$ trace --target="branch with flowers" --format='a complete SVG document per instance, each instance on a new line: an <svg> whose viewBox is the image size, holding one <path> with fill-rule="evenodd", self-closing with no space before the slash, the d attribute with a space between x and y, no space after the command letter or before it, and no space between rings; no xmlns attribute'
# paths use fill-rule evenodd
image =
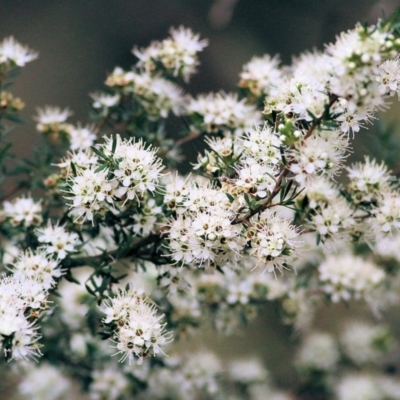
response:
<svg viewBox="0 0 400 400"><path fill-rule="evenodd" d="M117 66L105 81L106 90L91 95L93 102L88 125L68 123L72 111L52 106L37 109L37 128L46 143L34 157L10 167L11 147L7 142L10 129L19 121L23 102L8 91L17 71L39 55L9 37L0 43L0 147L1 187L0 229L2 277L0 283L0 340L5 360L26 370L19 391L37 399L43 387L29 384L38 372L65 390L74 378L95 399L139 399L192 398L221 399L233 394L244 399L260 399L268 391L273 399L346 399L358 384L377 398L398 399L400 381L386 376L381 359L397 345L389 329L383 325L370 326L361 321L346 325L340 337L313 330L313 316L324 303L361 301L377 315L398 301L400 258L397 250L400 237L400 197L397 179L384 162L365 155L364 162L345 165L354 138L400 91L400 36L398 14L373 26L360 25L342 34L322 52L304 53L289 66L282 66L278 56L255 57L243 67L238 84L241 94L218 92L192 97L182 89L199 67L198 54L208 42L184 27L172 28L166 40L154 42L147 48L132 50L138 61L129 72ZM174 353L174 342L184 335L194 335L208 325L226 334L236 331L258 314L268 302L276 303L283 321L298 330L301 341L294 365L299 375L296 385L275 387L260 359L237 360L224 367L214 354L207 351L187 357ZM180 175L181 150L189 142L203 140L209 148L199 155L190 175ZM182 137L174 141L168 131L170 118L182 119ZM26 362L37 359L39 366Z"/></svg>

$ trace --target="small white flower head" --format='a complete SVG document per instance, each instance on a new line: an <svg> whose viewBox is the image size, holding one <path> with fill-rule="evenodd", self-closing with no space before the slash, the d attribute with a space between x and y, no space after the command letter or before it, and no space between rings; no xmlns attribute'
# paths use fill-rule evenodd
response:
<svg viewBox="0 0 400 400"><path fill-rule="evenodd" d="M360 113L356 111L342 110L341 114L335 119L340 123L340 131L348 135L351 133L353 134L360 131L360 129L365 127L362 121L367 121L372 117L368 114Z"/></svg>
<svg viewBox="0 0 400 400"><path fill-rule="evenodd" d="M394 236L400 231L400 198L398 192L391 191L385 193L381 191L378 201L378 206L371 211L374 217L370 222L376 241L391 241Z"/></svg>
<svg viewBox="0 0 400 400"><path fill-rule="evenodd" d="M340 197L336 199L331 199L332 202L323 208L316 209L316 213L312 218L311 224L315 228L323 243L327 240L341 240L348 237L352 229L355 225L355 221L353 217L354 213L347 201Z"/></svg>
<svg viewBox="0 0 400 400"><path fill-rule="evenodd" d="M398 57L394 60L388 60L382 63L379 67L379 72L376 78L379 85L378 87L379 91L382 95L394 96L397 93L400 97L400 60Z"/></svg>
<svg viewBox="0 0 400 400"><path fill-rule="evenodd" d="M275 165L279 164L281 161L280 149L282 145L282 142L279 137L270 127L266 125L261 126L257 126L245 132L241 139L241 143L243 147L243 152L247 157L248 161L253 160L258 163L266 165L270 164Z"/></svg>
<svg viewBox="0 0 400 400"><path fill-rule="evenodd" d="M92 374L92 381L89 387L90 399L95 400L100 400L105 399L112 400L116 400L120 398L125 394L126 394L129 387L129 382L126 376L119 370L114 367L107 367L100 370L94 370Z"/></svg>
<svg viewBox="0 0 400 400"><path fill-rule="evenodd" d="M338 37L336 42L328 46L326 51L328 55L334 71L329 81L329 92L334 94L347 100L348 104L348 110L351 114L357 110L363 111L375 109L377 105L382 104L382 96L379 92L375 76L379 74L379 67L385 52L385 43L388 38L388 33L373 26L366 28L359 25L354 29L343 33Z"/></svg>
<svg viewBox="0 0 400 400"><path fill-rule="evenodd" d="M209 397L217 395L218 389L218 384L217 379L221 372L222 367L220 361L216 355L209 351L205 350L191 355L183 362L182 371L183 374L192 387L201 393L206 393Z"/></svg>
<svg viewBox="0 0 400 400"><path fill-rule="evenodd" d="M387 167L384 163L377 164L376 160L370 160L367 156L364 162L354 164L347 168L346 168L350 182L348 186L352 195L352 199L357 203L369 203L377 201L380 193L387 193L390 189L391 184L393 180Z"/></svg>
<svg viewBox="0 0 400 400"><path fill-rule="evenodd" d="M384 399L385 397L381 387L380 387L379 383L374 375L364 374L353 374L344 375L335 385L336 398L339 400L371 400Z"/></svg>
<svg viewBox="0 0 400 400"><path fill-rule="evenodd" d="M67 108L63 110L61 108L54 106L46 106L43 108L37 108L38 115L34 118L37 122L36 129L41 133L47 135L50 139L54 140L58 139L59 136L67 138L70 136L70 132L73 128L73 126L65 121L72 115L72 112Z"/></svg>
<svg viewBox="0 0 400 400"><path fill-rule="evenodd" d="M318 178L307 181L305 187L304 191L298 196L298 200L302 200L306 195L308 199L308 206L312 209L329 207L330 203L335 203L340 197L340 193L339 189L333 182L329 180L324 177L318 177Z"/></svg>
<svg viewBox="0 0 400 400"><path fill-rule="evenodd" d="M103 322L113 327L114 331L114 340L116 344L117 354L121 354L120 362L124 362L127 358L130 364L136 359L140 364L147 355L151 352L155 355L159 353L163 353L162 348L168 343L172 341L172 334L169 332L165 332L166 323L162 323L163 315L157 315L157 311L155 305L148 299L144 296L143 292L132 289L128 289L124 291L120 291L116 297L107 299L102 307L102 311L107 315Z"/></svg>
<svg viewBox="0 0 400 400"><path fill-rule="evenodd" d="M219 173L226 170L227 166L232 164L240 158L242 149L238 141L227 135L227 137L221 138L206 138L205 141L211 149L212 151L206 150L204 156L199 154L198 159L198 164L194 164L194 169L197 169L201 167L209 174Z"/></svg>
<svg viewBox="0 0 400 400"><path fill-rule="evenodd" d="M267 370L259 358L253 357L249 358L238 359L231 361L228 368L229 370L229 376L233 381L238 383L242 385L251 385L255 384L264 383L268 380L269 375Z"/></svg>
<svg viewBox="0 0 400 400"><path fill-rule="evenodd" d="M239 100L237 94L226 94L221 92L219 93L210 93L206 95L200 95L195 99L191 99L186 107L186 111L192 118L195 128L207 133L232 132L236 135L239 136L245 132L261 122L261 113L257 110L255 106L251 105L245 103L245 99Z"/></svg>
<svg viewBox="0 0 400 400"><path fill-rule="evenodd" d="M227 199L224 193L214 188L192 184L186 198L182 199L186 211L170 221L169 242L168 246L171 252L171 257L178 263L189 263L200 267L219 266L228 261L238 259L245 243L241 236L242 226L230 224L235 216L234 212L227 207Z"/></svg>
<svg viewBox="0 0 400 400"><path fill-rule="evenodd" d="M93 125L87 125L86 127L78 126L71 129L69 133L70 149L73 151L84 151L90 148L93 144L96 139L97 139Z"/></svg>
<svg viewBox="0 0 400 400"><path fill-rule="evenodd" d="M291 224L289 220L282 218L270 210L266 210L258 216L255 216L250 219L251 226L245 231L245 236L250 242L251 247L250 254L257 258L259 265L269 272L274 272L277 268L281 273L288 260L292 256L299 244L297 239L299 233L295 226Z"/></svg>
<svg viewBox="0 0 400 400"><path fill-rule="evenodd" d="M294 178L298 183L303 184L308 180L317 176L325 175L331 178L339 172L342 164L346 157L346 153L349 143L347 137L335 131L320 131L302 143L290 152L293 161L290 166L290 171L297 175Z"/></svg>
<svg viewBox="0 0 400 400"><path fill-rule="evenodd" d="M307 334L298 352L295 363L300 370L306 373L308 372L319 371L326 372L333 371L337 365L340 355L336 341L329 333L313 332L311 334Z"/></svg>
<svg viewBox="0 0 400 400"><path fill-rule="evenodd" d="M9 277L1 277L0 282L0 343L3 348L5 356L10 359L23 360L40 356L40 346L37 342L40 337L37 333L37 328L34 322L28 322L27 315L34 318L40 315L35 311L41 308L46 304L47 293L41 284L31 279L25 277L21 278L13 276Z"/></svg>
<svg viewBox="0 0 400 400"><path fill-rule="evenodd" d="M279 172L276 166L272 165L264 165L252 162L252 159L245 158L237 168L238 178L234 181L234 185L238 194L245 193L258 198L266 198L273 190L276 184L276 178Z"/></svg>
<svg viewBox="0 0 400 400"><path fill-rule="evenodd" d="M93 221L95 215L102 215L107 209L107 204L113 202L114 188L115 185L108 179L108 170L97 171L97 166L93 165L86 169L79 169L76 176L70 176L67 181L68 187L66 190L67 194L66 198L70 201L70 212L73 217L75 222L82 223L86 220Z"/></svg>
<svg viewBox="0 0 400 400"><path fill-rule="evenodd" d="M134 80L135 76L135 73L131 71L125 71L120 67L115 67L113 71L110 75L108 75L105 85L115 88L119 88L123 89L127 86L132 84ZM123 90L123 92L128 92L125 90Z"/></svg>
<svg viewBox="0 0 400 400"><path fill-rule="evenodd" d="M57 279L61 277L64 271L60 269L57 261L49 257L44 249L40 249L35 252L28 250L25 252L20 254L16 261L12 265L11 271L12 270L14 277L19 279L28 278L41 284L47 290L54 286Z"/></svg>
<svg viewBox="0 0 400 400"><path fill-rule="evenodd" d="M106 143L98 147L106 154L114 159L117 168L110 171L114 177L115 182L117 182L118 186L115 192L115 197L132 200L137 197L144 196L148 191L154 193L157 187L161 175L160 173L164 168L161 159L156 156L157 149L151 148L150 146L146 148L142 140L136 142L132 139L126 140L117 135L115 138L106 138ZM112 151L114 141L116 141L116 146L113 154Z"/></svg>
<svg viewBox="0 0 400 400"><path fill-rule="evenodd" d="M30 400L66 400L71 393L71 382L56 367L46 363L43 363L38 366L31 367L23 376L22 380L18 386L19 392L26 398Z"/></svg>
<svg viewBox="0 0 400 400"><path fill-rule="evenodd" d="M119 104L120 100L120 94L110 94L99 92L90 95L94 101L92 105L94 107L93 108L97 109L105 115L107 115L110 108L114 107Z"/></svg>
<svg viewBox="0 0 400 400"><path fill-rule="evenodd" d="M342 300L347 301L354 299L365 299L369 292L378 286L383 282L385 275L383 271L371 262L350 254L334 254L328 256L324 262L318 268L320 281L322 290L329 296L332 302L338 302Z"/></svg>
<svg viewBox="0 0 400 400"><path fill-rule="evenodd" d="M283 73L279 68L280 61L279 56L272 57L266 53L263 57L253 57L248 63L243 66L243 70L240 74L240 79L239 86L249 90L251 94L257 97L266 96L269 94L271 87L278 85Z"/></svg>
<svg viewBox="0 0 400 400"><path fill-rule="evenodd" d="M208 40L199 40L200 34L194 34L189 28L179 27L178 29L171 28L170 33L171 36L161 42L154 42L147 48L142 50L134 49L133 52L139 59L137 66L151 72L157 69L157 63L161 63L162 67L170 74L175 77L182 76L187 83L191 75L196 72L196 68L199 63L197 53L203 50L208 44Z"/></svg>
<svg viewBox="0 0 400 400"><path fill-rule="evenodd" d="M387 354L392 348L394 343L390 332L387 327L379 325L374 325L359 321L353 321L346 324L343 329L340 337L340 341L344 352L351 361L357 365L374 364L380 361L383 355Z"/></svg>
<svg viewBox="0 0 400 400"><path fill-rule="evenodd" d="M28 47L24 46L19 43L12 37L5 38L0 44L0 69L2 68L1 64L6 64L6 67L16 67L14 66L23 67L27 63L34 60L38 57L38 53L29 49Z"/></svg>
<svg viewBox="0 0 400 400"><path fill-rule="evenodd" d="M321 116L324 112L324 107L329 101L328 97L324 89L324 85L314 79L304 79L305 75L295 77L282 79L277 87L271 90L270 95L266 100L265 104L264 113L269 114L273 111L290 116L296 120L304 120L311 122L313 118L312 115L317 116Z"/></svg>
<svg viewBox="0 0 400 400"><path fill-rule="evenodd" d="M180 211L184 212L184 208L182 207L184 199L186 199L189 193L189 188L190 186L188 181L189 177L184 178L176 173L175 175L172 174L168 176L168 180L166 180L164 190L165 193L164 198L164 203L169 211ZM178 206L181 206L180 210L177 209Z"/></svg>
<svg viewBox="0 0 400 400"><path fill-rule="evenodd" d="M78 234L74 232L72 233L68 232L61 226L56 225L54 228L49 220L47 227L36 229L36 234L38 237L38 241L42 243L41 247L44 251L47 254L61 260L65 258L68 253L72 253L77 251L77 247L81 244Z"/></svg>
<svg viewBox="0 0 400 400"><path fill-rule="evenodd" d="M162 208L156 204L155 199L151 198L146 203L142 204L140 209L138 213L134 214L132 217L134 221L133 228L133 232L140 235L144 237L149 235L155 229L155 225L157 221L157 216L162 213Z"/></svg>
<svg viewBox="0 0 400 400"><path fill-rule="evenodd" d="M87 149L82 151L74 152L68 152L66 158L62 159L60 163L54 165L61 169L61 175L65 178L70 177L73 171L72 170L71 164L74 164L76 170L87 169L98 164L98 157L94 154L93 154L91 150Z"/></svg>
<svg viewBox="0 0 400 400"><path fill-rule="evenodd" d="M36 226L40 225L42 222L42 207L40 201L36 203L31 197L21 197L15 199L12 201L5 201L3 204L3 211L4 215L9 221L13 226L21 226L25 227Z"/></svg>
<svg viewBox="0 0 400 400"><path fill-rule="evenodd" d="M174 115L178 116L182 114L185 102L185 98L183 94L183 90L179 86L168 80L158 75L152 75L144 71L139 73L132 72L132 84L126 87L126 91L134 96L145 112L150 119L167 118L171 111Z"/></svg>

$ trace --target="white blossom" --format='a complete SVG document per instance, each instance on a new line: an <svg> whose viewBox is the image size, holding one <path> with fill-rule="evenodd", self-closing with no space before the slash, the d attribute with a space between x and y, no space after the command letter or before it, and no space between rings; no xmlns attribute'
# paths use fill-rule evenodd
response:
<svg viewBox="0 0 400 400"><path fill-rule="evenodd" d="M11 36L4 39L0 44L0 64L6 63L14 66L23 67L27 63L34 60L38 57L38 53L29 49L28 47L24 46L19 43Z"/></svg>

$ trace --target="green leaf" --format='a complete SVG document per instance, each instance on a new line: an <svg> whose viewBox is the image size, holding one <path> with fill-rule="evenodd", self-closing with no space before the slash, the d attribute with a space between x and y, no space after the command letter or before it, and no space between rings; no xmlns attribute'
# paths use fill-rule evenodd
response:
<svg viewBox="0 0 400 400"><path fill-rule="evenodd" d="M231 204L232 203L234 202L234 198L231 194L227 193L225 193Z"/></svg>

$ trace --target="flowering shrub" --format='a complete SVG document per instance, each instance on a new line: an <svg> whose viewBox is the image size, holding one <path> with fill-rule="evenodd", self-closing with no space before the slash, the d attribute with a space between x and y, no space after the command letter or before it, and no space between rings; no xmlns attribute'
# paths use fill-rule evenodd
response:
<svg viewBox="0 0 400 400"><path fill-rule="evenodd" d="M26 370L19 389L31 399L62 398L74 378L93 399L201 399L241 398L246 399L400 399L400 381L385 375L385 356L397 346L388 326L349 321L340 335L313 330L313 316L322 303L362 302L376 315L400 300L400 195L397 177L383 161L366 154L364 162L346 163L355 136L400 94L400 35L398 14L373 26L360 25L340 35L321 52L305 53L284 67L277 56L255 57L244 66L238 82L242 94L214 92L192 97L182 89L199 67L198 54L208 43L186 28L171 29L169 38L132 51L138 60L129 72L118 67L106 78L104 92L94 93L90 122L86 125L70 123L71 110L48 106L37 110L36 127L46 144L41 157L9 167L11 152L6 136L24 103L7 91L17 69L39 56L10 37L0 43L0 166L2 171L0 217L0 342L5 360ZM299 378L297 387L277 387L259 358L238 359L225 366L209 351L182 356L173 349L181 334L194 333L208 324L228 335L256 316L268 301L277 304L284 323L294 326L302 342L293 362ZM190 175L179 174L180 149L186 142L203 139L208 148L198 156ZM168 137L166 119L179 117L187 131L175 141Z"/></svg>

